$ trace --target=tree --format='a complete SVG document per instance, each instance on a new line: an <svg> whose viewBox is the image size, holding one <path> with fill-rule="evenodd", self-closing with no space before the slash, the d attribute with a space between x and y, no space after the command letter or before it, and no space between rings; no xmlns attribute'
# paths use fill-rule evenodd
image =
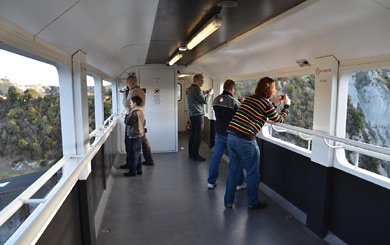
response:
<svg viewBox="0 0 390 245"><path fill-rule="evenodd" d="M12 87L9 87L7 95L8 99L11 103L17 101L23 93L24 92L20 89L14 86L10 86Z"/></svg>

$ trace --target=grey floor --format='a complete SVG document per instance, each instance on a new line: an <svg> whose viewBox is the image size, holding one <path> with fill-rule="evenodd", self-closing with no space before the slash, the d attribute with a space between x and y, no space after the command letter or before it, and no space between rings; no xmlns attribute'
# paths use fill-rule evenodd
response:
<svg viewBox="0 0 390 245"><path fill-rule="evenodd" d="M217 189L207 190L207 182L209 162L193 162L188 159L186 138L181 135L179 136L179 153L154 154L156 165L143 167L143 175L131 178L122 177L124 170L118 170L115 176L115 182L108 203L98 237L98 245L110 244L114 245L125 244L231 244L239 245L244 244L327 244L268 198L264 194L260 193L261 200L267 202L269 206L263 210L247 210L246 191L237 192L234 209L225 209L223 203L227 170L225 161L221 162ZM212 152L202 143L201 154L209 160Z"/></svg>

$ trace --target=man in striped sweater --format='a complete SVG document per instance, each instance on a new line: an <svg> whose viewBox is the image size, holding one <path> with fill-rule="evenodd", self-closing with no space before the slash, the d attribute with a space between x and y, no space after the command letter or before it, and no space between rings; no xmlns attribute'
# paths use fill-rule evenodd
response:
<svg viewBox="0 0 390 245"><path fill-rule="evenodd" d="M275 106L269 100L276 95L276 85L274 80L268 77L261 78L256 87L255 94L246 98L234 116L228 127L228 137L227 142L229 153L229 172L226 186L226 190L224 200L225 208L232 208L234 201L234 194L236 189L238 177L242 166L247 172L247 185L248 209L261 209L267 207L266 203L259 202L258 195L258 187L260 179L259 171L260 153L255 137L267 120L271 120L277 122L285 122L288 114L288 110L291 102L288 95L279 96L274 103L278 106L283 100L284 106L280 113L277 112Z"/></svg>

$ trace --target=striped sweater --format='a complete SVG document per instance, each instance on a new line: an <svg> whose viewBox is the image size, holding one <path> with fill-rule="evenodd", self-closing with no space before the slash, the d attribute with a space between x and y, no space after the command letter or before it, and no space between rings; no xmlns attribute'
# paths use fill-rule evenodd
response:
<svg viewBox="0 0 390 245"><path fill-rule="evenodd" d="M280 113L277 112L275 108L269 100L265 98L261 98L253 95L246 98L234 116L228 127L228 132L236 135L242 138L255 139L255 137L267 120L271 120L277 122L285 122L288 112L289 105L284 105L284 107Z"/></svg>

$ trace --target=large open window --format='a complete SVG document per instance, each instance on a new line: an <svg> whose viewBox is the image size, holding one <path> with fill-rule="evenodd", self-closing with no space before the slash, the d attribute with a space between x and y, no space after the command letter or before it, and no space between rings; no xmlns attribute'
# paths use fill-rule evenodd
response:
<svg viewBox="0 0 390 245"><path fill-rule="evenodd" d="M87 76L87 85L88 103L88 107L89 125L89 133L91 133L95 128L95 107L94 94L95 94L94 90L95 88L94 79L92 76L88 75Z"/></svg>
<svg viewBox="0 0 390 245"><path fill-rule="evenodd" d="M63 157L62 147L61 121L60 113L59 76L56 68L52 65L0 49L0 211L26 189L50 167ZM0 244L3 244L37 205L31 204L25 204L0 228ZM34 194L33 198L42 198L58 180L61 173L54 175L51 183L47 183L41 190Z"/></svg>
<svg viewBox="0 0 390 245"><path fill-rule="evenodd" d="M349 80L348 89L347 115L346 130L346 137L357 141L384 147L390 147L390 83L390 69L373 69L371 70L362 70L354 72ZM390 162L352 152L346 151L346 157L350 163L367 170L390 178Z"/></svg>
<svg viewBox="0 0 390 245"><path fill-rule="evenodd" d="M59 94L59 80L56 68L52 65L35 60L0 49L0 146L0 180L16 176L44 170L57 161L62 157L62 151L61 128Z"/></svg>
<svg viewBox="0 0 390 245"><path fill-rule="evenodd" d="M289 114L286 123L291 125L308 129L312 129L313 125L314 95L314 75L299 75L301 76L279 77L275 77L277 88L277 95L288 94L291 100L291 105ZM237 87L236 95L239 99L244 98L254 93L258 80L247 80L236 82L236 89ZM306 148L308 147L308 142L295 135L283 133L279 133L274 130L273 129L272 136L294 144ZM279 111L282 107L280 105ZM274 98L270 100L276 99Z"/></svg>
<svg viewBox="0 0 390 245"><path fill-rule="evenodd" d="M104 119L106 119L110 116L112 115L112 83L107 81L103 80L103 88L104 106Z"/></svg>

